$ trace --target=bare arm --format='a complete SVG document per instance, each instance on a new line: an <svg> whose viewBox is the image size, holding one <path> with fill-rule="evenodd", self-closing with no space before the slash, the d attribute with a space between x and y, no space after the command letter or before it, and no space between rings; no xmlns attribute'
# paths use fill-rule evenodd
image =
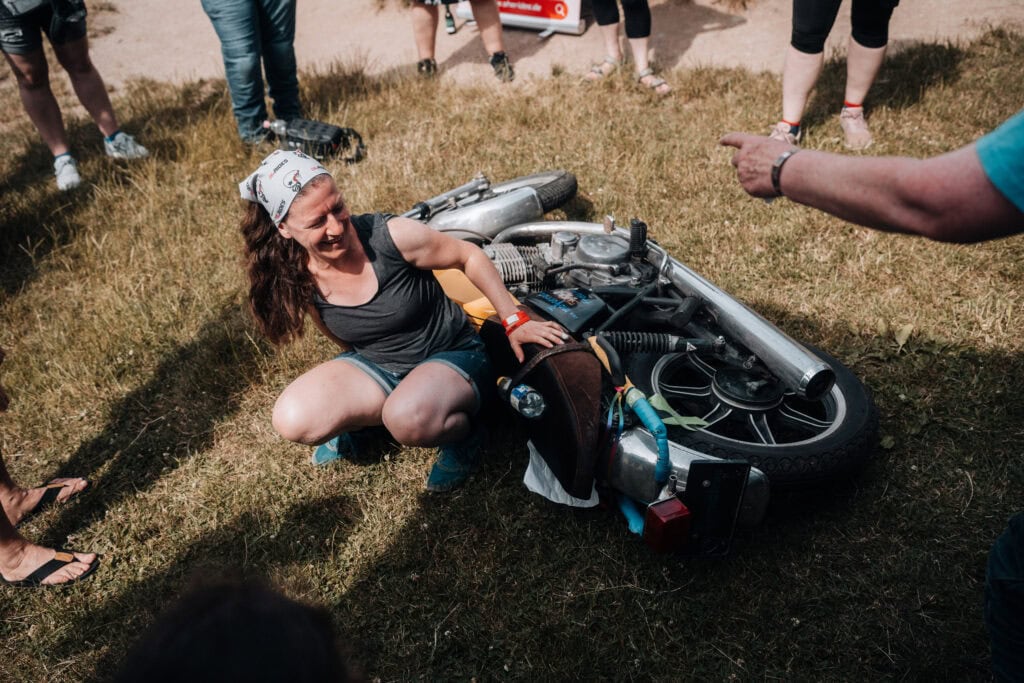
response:
<svg viewBox="0 0 1024 683"><path fill-rule="evenodd" d="M455 268L463 271L472 284L478 288L490 302L501 320L517 312L516 303L505 287L500 275L491 261L480 248L468 242L457 240L411 219L396 217L387 222L394 244L406 260L418 268L427 270ZM508 339L517 358L522 361L524 356L520 346L525 343L536 343L549 347L564 340L562 328L555 323L531 321L515 329Z"/></svg>
<svg viewBox="0 0 1024 683"><path fill-rule="evenodd" d="M901 157L852 157L803 149L786 162L780 175L780 186L785 196L794 201L817 208L854 223L882 230L917 234L936 240L951 242L973 242L1007 236L1024 230L1024 215L993 186L984 172L973 144L946 154L923 160ZM758 197L776 196L771 181L771 165L790 145L763 137L731 132L720 140L721 144L738 148L732 159L740 183L747 192Z"/></svg>

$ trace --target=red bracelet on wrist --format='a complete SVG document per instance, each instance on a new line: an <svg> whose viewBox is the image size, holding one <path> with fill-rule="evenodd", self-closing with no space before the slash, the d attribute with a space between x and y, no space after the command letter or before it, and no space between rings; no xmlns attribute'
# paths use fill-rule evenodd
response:
<svg viewBox="0 0 1024 683"><path fill-rule="evenodd" d="M516 329L525 323L531 320L530 316L524 311L518 309L515 313L508 316L501 321L507 336L511 334Z"/></svg>

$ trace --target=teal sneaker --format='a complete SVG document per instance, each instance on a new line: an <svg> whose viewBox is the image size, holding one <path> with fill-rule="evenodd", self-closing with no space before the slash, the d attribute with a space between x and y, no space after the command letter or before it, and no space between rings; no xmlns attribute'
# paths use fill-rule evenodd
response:
<svg viewBox="0 0 1024 683"><path fill-rule="evenodd" d="M355 457L358 452L353 437L348 433L342 433L336 437L327 441L316 448L313 453L311 459L312 464L320 466L336 460L349 459Z"/></svg>
<svg viewBox="0 0 1024 683"><path fill-rule="evenodd" d="M482 425L478 423L467 437L460 442L443 445L438 448L438 457L428 477L426 488L427 492L441 493L450 491L462 485L479 467L482 459L481 454L481 449L485 439L485 431Z"/></svg>

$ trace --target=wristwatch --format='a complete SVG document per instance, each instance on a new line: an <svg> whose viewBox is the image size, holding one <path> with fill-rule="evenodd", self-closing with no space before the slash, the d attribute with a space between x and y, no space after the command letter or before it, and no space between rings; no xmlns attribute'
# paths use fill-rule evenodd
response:
<svg viewBox="0 0 1024 683"><path fill-rule="evenodd" d="M780 177L782 168L789 158L798 153L799 149L793 148L782 153L774 162L771 169L771 182L777 197L784 196L780 184Z"/></svg>

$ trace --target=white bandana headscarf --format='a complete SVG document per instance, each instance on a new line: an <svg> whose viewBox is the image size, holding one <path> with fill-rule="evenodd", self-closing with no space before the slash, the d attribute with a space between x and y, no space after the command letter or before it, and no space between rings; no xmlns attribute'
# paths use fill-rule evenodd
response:
<svg viewBox="0 0 1024 683"><path fill-rule="evenodd" d="M322 174L329 174L328 170L314 159L301 152L276 150L265 158L256 171L238 185L242 199L262 205L272 219L275 226L279 226L288 211L298 192L313 178Z"/></svg>

